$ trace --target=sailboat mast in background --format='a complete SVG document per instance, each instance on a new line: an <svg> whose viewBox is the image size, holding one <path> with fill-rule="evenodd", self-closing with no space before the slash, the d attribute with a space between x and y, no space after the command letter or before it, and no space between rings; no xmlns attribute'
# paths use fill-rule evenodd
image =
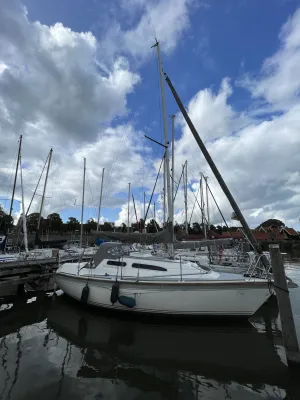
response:
<svg viewBox="0 0 300 400"><path fill-rule="evenodd" d="M24 200L24 192L23 179L22 168L21 155L20 153L19 161L20 171L21 189L22 207L22 212L23 230L23 236L25 251L27 255L29 253L28 246L27 228L26 219L25 207Z"/></svg>
<svg viewBox="0 0 300 400"><path fill-rule="evenodd" d="M171 190L172 200L172 212L171 210L172 218L172 222L174 219L174 184L175 168L174 163L175 165L175 160L174 156L175 152L174 146L175 138L175 115L171 115L172 125L172 155L171 153L172 161L172 171L171 177L172 175L172 180L171 184L172 186Z"/></svg>
<svg viewBox="0 0 300 400"><path fill-rule="evenodd" d="M51 164L51 162L53 150L52 147L50 150L48 163L45 180L44 186L43 193L41 201L39 216L38 221L37 227L37 231L39 231L41 218L42 215L44 202L46 190L48 178L50 166Z"/></svg>
<svg viewBox="0 0 300 400"><path fill-rule="evenodd" d="M18 169L20 157L21 152L22 140L22 135L20 135L19 144L17 160L15 173L14 180L12 195L10 207L9 216L10 217L12 216L13 206L15 192L17 176L18 172Z"/></svg>
<svg viewBox="0 0 300 400"><path fill-rule="evenodd" d="M82 248L83 242L83 225L84 213L84 209L85 191L85 185L86 167L86 158L84 158L84 165L83 178L83 182L82 199L82 203L81 218L81 222L80 239L80 248Z"/></svg>
<svg viewBox="0 0 300 400"><path fill-rule="evenodd" d="M129 234L130 230L130 202L131 187L131 183L128 183L128 205L127 222L127 231Z"/></svg>
<svg viewBox="0 0 300 400"><path fill-rule="evenodd" d="M98 210L97 227L97 231L100 230L101 230L100 225L100 217L102 201L103 187L104 176L105 168L103 168L102 173L101 186L100 193L99 206Z"/></svg>

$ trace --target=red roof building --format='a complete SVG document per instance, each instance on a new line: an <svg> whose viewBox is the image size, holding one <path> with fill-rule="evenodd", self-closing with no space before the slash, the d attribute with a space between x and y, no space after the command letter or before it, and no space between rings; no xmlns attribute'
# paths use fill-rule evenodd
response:
<svg viewBox="0 0 300 400"><path fill-rule="evenodd" d="M296 231L292 228L285 227L283 230L283 234L284 234L286 239L299 239L299 235L297 231Z"/></svg>

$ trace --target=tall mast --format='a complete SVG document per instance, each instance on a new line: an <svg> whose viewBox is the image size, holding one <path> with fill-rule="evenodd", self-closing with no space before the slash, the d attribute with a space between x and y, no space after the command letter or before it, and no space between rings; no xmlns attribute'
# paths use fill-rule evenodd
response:
<svg viewBox="0 0 300 400"><path fill-rule="evenodd" d="M232 207L244 230L246 236L252 245L255 250L260 254L262 254L262 249L255 238L246 221L240 209L228 188L220 173L201 139L181 101L175 89L172 84L169 77L165 73L165 77L169 87L181 111L183 116L191 131L197 143L210 167L223 191ZM269 263L266 257L262 255L262 261L265 267L269 267Z"/></svg>
<svg viewBox="0 0 300 400"><path fill-rule="evenodd" d="M153 212L154 220L156 220L156 204L154 201L153 206Z"/></svg>
<svg viewBox="0 0 300 400"><path fill-rule="evenodd" d="M103 185L104 175L105 168L103 168L102 173L101 187L100 191L100 195L98 211L97 227L97 231L101 230L100 221L101 206L102 202Z"/></svg>
<svg viewBox="0 0 300 400"><path fill-rule="evenodd" d="M174 218L174 179L175 171L174 160L174 155L175 149L174 151L175 133L175 115L171 115L172 125L172 180L171 185L172 185L171 189L172 199L172 212L171 210L172 216L172 222Z"/></svg>
<svg viewBox="0 0 300 400"><path fill-rule="evenodd" d="M130 199L131 187L130 189L131 184L129 182L128 186L129 184L128 195L128 206L127 221L127 231L129 234L130 230L129 226L130 220Z"/></svg>
<svg viewBox="0 0 300 400"><path fill-rule="evenodd" d="M201 200L200 204L201 206L202 222L202 226L204 233L205 238L207 238L206 224L205 211L204 193L204 178L202 173L201 172L200 187L200 194Z"/></svg>
<svg viewBox="0 0 300 400"><path fill-rule="evenodd" d="M16 166L14 180L12 195L10 207L9 216L10 217L12 216L13 206L14 197L15 193L16 183L18 171L19 162L21 153L22 139L22 135L20 135L19 142L18 153Z"/></svg>
<svg viewBox="0 0 300 400"><path fill-rule="evenodd" d="M48 178L49 172L52 156L53 149L51 147L49 154L49 158L48 163L45 180L44 186L43 193L41 201L39 216L38 221L37 227L37 231L39 231L41 218L43 210L44 201L46 190Z"/></svg>
<svg viewBox="0 0 300 400"><path fill-rule="evenodd" d="M170 175L169 154L169 150L168 146L169 146L167 126L166 108L165 101L164 83L163 76L162 66L160 52L160 47L158 42L156 41L155 45L157 49L158 61L160 81L161 94L162 100L163 122L164 130L164 139L166 148L165 155L165 162L167 194L168 211L169 223L170 234L172 235L172 242L169 248L170 252L170 257L174 257L173 234L173 222L172 207L172 203L173 199L171 197Z"/></svg>
<svg viewBox="0 0 300 400"><path fill-rule="evenodd" d="M84 213L84 209L85 191L85 185L86 167L86 158L84 158L84 165L83 178L83 182L82 199L82 203L81 218L81 222L80 239L80 248L82 248L83 242L83 227Z"/></svg>
<svg viewBox="0 0 300 400"><path fill-rule="evenodd" d="M145 225L146 211L146 192L144 192L144 225Z"/></svg>
<svg viewBox="0 0 300 400"><path fill-rule="evenodd" d="M188 227L187 206L187 159L186 161L183 168L184 168L184 195L185 213L185 229L187 235L188 233Z"/></svg>
<svg viewBox="0 0 300 400"><path fill-rule="evenodd" d="M139 227L139 223L137 215L136 207L133 193L132 192L132 197L134 209L136 220L137 227L138 231L140 231Z"/></svg>
<svg viewBox="0 0 300 400"><path fill-rule="evenodd" d="M23 227L23 231L24 245L26 254L28 254L28 242L27 233L26 216L25 212L24 195L23 179L22 172L21 158L21 154L20 153L19 161L20 171L21 189L22 207L22 215Z"/></svg>
<svg viewBox="0 0 300 400"><path fill-rule="evenodd" d="M206 185L206 203L207 217L208 231L210 231L210 220L209 205L209 201L208 184L208 177L203 178L205 179Z"/></svg>

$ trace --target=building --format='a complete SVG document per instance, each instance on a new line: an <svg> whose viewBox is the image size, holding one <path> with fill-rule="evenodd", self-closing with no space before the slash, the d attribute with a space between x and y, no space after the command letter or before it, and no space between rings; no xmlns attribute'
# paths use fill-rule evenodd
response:
<svg viewBox="0 0 300 400"><path fill-rule="evenodd" d="M299 233L295 230L292 228L284 227L282 230L283 235L284 233L285 239L291 240L299 240Z"/></svg>

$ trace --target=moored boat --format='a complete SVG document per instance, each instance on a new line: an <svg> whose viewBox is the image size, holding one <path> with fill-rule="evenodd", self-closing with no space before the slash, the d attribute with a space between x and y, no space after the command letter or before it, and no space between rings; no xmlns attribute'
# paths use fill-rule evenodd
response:
<svg viewBox="0 0 300 400"><path fill-rule="evenodd" d="M123 250L123 245L115 243L103 243L96 254L94 263L65 263L57 270L56 281L59 287L67 294L77 300L82 300L91 305L116 310L156 314L186 315L241 316L250 316L271 296L267 280L234 274L224 273L202 269L198 264L189 261L171 260L161 258L128 256Z"/></svg>

